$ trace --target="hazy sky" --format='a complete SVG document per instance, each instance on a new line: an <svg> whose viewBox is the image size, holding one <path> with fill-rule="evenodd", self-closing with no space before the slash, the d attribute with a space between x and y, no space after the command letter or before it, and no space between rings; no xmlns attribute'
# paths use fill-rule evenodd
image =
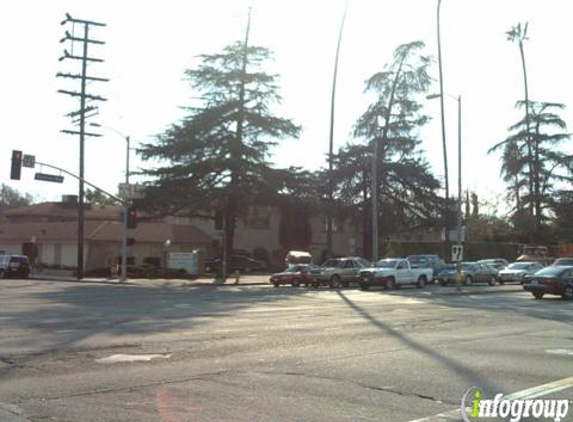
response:
<svg viewBox="0 0 573 422"><path fill-rule="evenodd" d="M320 1L304 0L270 0L148 1L24 0L0 3L0 30L3 64L0 68L0 104L2 111L0 154L2 181L23 192L29 192L41 200L58 200L62 194L77 194L77 182L66 176L63 184L35 181L33 169L23 169L22 181L9 181L10 150L19 149L41 160L77 173L79 168L78 137L61 134L59 130L73 128L65 113L79 108L77 103L56 90L71 87L67 81L54 77L58 71L71 71L66 63L58 61L65 45L58 43L66 28L60 25L67 11L75 18L106 22L108 27L93 30L93 37L108 42L104 47L94 47L93 54L107 61L90 66L90 74L111 79L109 83L92 83L89 90L110 100L100 104L100 114L91 121L112 127L131 138L133 146L147 141L183 116L181 109L195 96L182 77L184 70L197 64L196 55L214 53L244 35L248 5L253 5L251 42L274 50L275 59L266 70L279 74L283 103L274 110L304 127L300 140L286 140L274 151L273 160L278 166L300 165L314 170L325 165L329 134L330 96L336 39L344 4L343 0ZM573 7L568 0L442 0L442 39L445 92L463 98L462 133L463 186L477 192L482 199L493 199L506 191L499 175L499 156L487 156L487 149L507 136L507 128L521 116L514 108L516 100L523 98L523 81L518 46L507 41L505 32L519 22L529 21L529 38L525 45L531 100L561 102L573 107L573 90L569 81L573 73L570 47L573 31L570 21ZM402 43L423 39L427 53L437 57L436 34L436 0L350 0L341 51L336 108L335 139L336 148L351 140L352 125L371 100L363 93L364 81L390 61L393 50ZM101 129L102 138L86 140L86 179L112 193L125 176L125 140L111 130ZM423 147L437 177L443 179L444 170L438 100L424 100L426 113L434 119L422 130ZM446 100L447 143L450 168L450 191L457 193L457 102ZM561 116L573 127L573 114L569 108ZM132 169L144 165L132 152ZM437 61L432 73L436 79L434 92L438 92Z"/></svg>

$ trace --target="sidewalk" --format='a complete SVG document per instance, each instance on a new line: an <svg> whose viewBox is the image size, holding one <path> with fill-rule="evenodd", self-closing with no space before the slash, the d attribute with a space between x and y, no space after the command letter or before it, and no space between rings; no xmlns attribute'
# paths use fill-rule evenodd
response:
<svg viewBox="0 0 573 422"><path fill-rule="evenodd" d="M152 279L128 278L125 282L121 282L119 278L115 278L89 277L79 280L74 276L72 271L62 270L44 270L30 273L30 279L39 280L67 282L84 283L112 284L119 285L137 285L146 286L172 284L172 285L201 286L210 286L214 287L223 286L241 286L264 285L270 284L268 275L252 275L242 276L239 280L239 284L235 283L236 279L234 277L230 277L224 282L211 276L204 276L194 279Z"/></svg>

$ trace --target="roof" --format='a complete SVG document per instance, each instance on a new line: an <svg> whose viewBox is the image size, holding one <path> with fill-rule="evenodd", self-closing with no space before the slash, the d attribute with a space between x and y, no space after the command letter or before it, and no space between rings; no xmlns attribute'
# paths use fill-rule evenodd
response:
<svg viewBox="0 0 573 422"><path fill-rule="evenodd" d="M67 222L8 223L0 224L0 242L35 242L39 243L54 242L77 242L77 222L72 220ZM137 228L129 230L129 237L134 238L139 242L162 243L168 240L172 243L211 244L212 238L196 227L188 225L173 225L165 223L138 223ZM122 240L123 226L119 221L86 221L84 226L85 240L94 242L117 241Z"/></svg>
<svg viewBox="0 0 573 422"><path fill-rule="evenodd" d="M77 219L78 212L78 208L76 204L66 204L59 202L46 202L37 204L5 210L3 215L12 220L23 217L38 218L64 219L66 220ZM84 216L86 220L120 220L122 207L118 205L86 205Z"/></svg>

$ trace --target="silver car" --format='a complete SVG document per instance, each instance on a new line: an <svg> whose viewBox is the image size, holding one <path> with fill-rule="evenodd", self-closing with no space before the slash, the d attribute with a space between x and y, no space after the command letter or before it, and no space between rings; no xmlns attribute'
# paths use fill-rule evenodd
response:
<svg viewBox="0 0 573 422"><path fill-rule="evenodd" d="M534 262L530 262L527 261L523 262L515 262L511 264L503 270L499 271L498 276L498 280L501 285L507 282L518 282L522 283L526 275L531 275L544 268L541 264Z"/></svg>

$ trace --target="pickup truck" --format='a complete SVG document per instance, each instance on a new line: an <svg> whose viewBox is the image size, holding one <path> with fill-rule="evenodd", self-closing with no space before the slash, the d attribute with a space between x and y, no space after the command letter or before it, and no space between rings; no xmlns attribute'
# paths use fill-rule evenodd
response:
<svg viewBox="0 0 573 422"><path fill-rule="evenodd" d="M368 290L371 286L382 286L389 290L395 289L403 285L415 285L419 288L423 288L433 277L433 269L429 267L425 268L411 268L409 260L398 258L389 258L377 261L374 267L364 269L360 271L359 282L360 287L364 290Z"/></svg>

